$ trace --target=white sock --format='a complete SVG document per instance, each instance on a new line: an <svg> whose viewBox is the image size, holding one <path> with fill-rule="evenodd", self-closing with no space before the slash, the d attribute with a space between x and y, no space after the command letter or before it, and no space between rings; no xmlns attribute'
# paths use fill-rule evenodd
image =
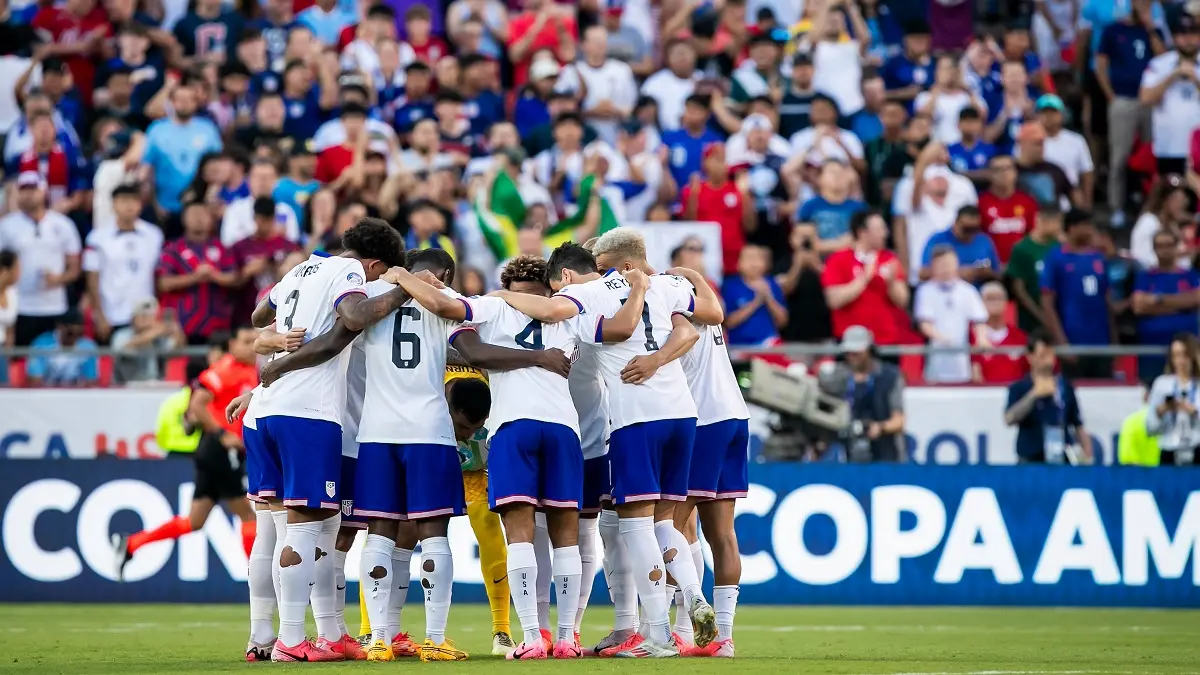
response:
<svg viewBox="0 0 1200 675"><path fill-rule="evenodd" d="M537 598L537 612L540 629L550 631L551 627L549 618L550 606L550 588L553 575L551 560L551 546L545 514L541 513L535 513L535 525L533 546L535 551L538 575Z"/></svg>
<svg viewBox="0 0 1200 675"><path fill-rule="evenodd" d="M408 590L411 582L411 560L413 553L412 549L393 548L391 554L391 568L393 572L392 587L387 613L387 640L391 643L402 630L401 614L408 594Z"/></svg>
<svg viewBox="0 0 1200 675"><path fill-rule="evenodd" d="M694 642L694 632L691 623L690 616L681 591L676 588L669 587L670 591L669 599L675 606L675 615L672 630L688 642Z"/></svg>
<svg viewBox="0 0 1200 675"><path fill-rule="evenodd" d="M309 602L314 576L314 554L323 523L318 522L287 523L285 549L289 547L300 557L300 563L280 568L281 595L279 599L280 639L284 646L293 647L305 640L305 615Z"/></svg>
<svg viewBox="0 0 1200 675"><path fill-rule="evenodd" d="M689 544L691 555L697 574L698 582L703 586L705 571L705 566L702 545L699 539Z"/></svg>
<svg viewBox="0 0 1200 675"><path fill-rule="evenodd" d="M426 621L426 636L439 646L445 642L445 634L452 595L454 571L451 551L446 537L432 537L421 541L421 583L424 590Z"/></svg>
<svg viewBox="0 0 1200 675"><path fill-rule="evenodd" d="M581 632L582 619L591 595L599 561L596 545L598 536L596 519L581 519L579 523L579 532L578 545L582 568L580 581L578 606L576 610L574 632Z"/></svg>
<svg viewBox="0 0 1200 675"><path fill-rule="evenodd" d="M714 607L718 633L718 640L731 640L733 636L733 626L739 592L739 586L715 586L713 590Z"/></svg>
<svg viewBox="0 0 1200 675"><path fill-rule="evenodd" d="M645 619L648 626L647 638L662 644L670 642L669 609L665 593L666 577L665 566L655 533L655 527L652 516L633 518L621 518L619 525L621 537L625 544L630 564L630 571L645 612Z"/></svg>
<svg viewBox="0 0 1200 675"><path fill-rule="evenodd" d="M280 569L279 562L280 556L285 545L287 530L287 511L271 511L271 519L273 523L275 533L274 548L272 554L272 581L274 588L275 596L278 600L282 598L279 577Z"/></svg>
<svg viewBox="0 0 1200 675"><path fill-rule="evenodd" d="M314 566L314 584L311 596L312 611L316 625L318 638L325 638L332 641L340 638L341 634L338 630L334 597L335 593L334 551L341 518L339 513L322 521L320 534L316 546L318 552Z"/></svg>
<svg viewBox="0 0 1200 675"><path fill-rule="evenodd" d="M703 597L694 562L690 555L689 545L682 533L676 529L672 521L666 520L654 523L654 530L667 570L677 583L678 587L683 593L686 606L690 607L694 597Z"/></svg>
<svg viewBox="0 0 1200 675"><path fill-rule="evenodd" d="M368 534L360 558L360 582L372 630L371 641L382 640L390 644L390 637L387 630L387 617L393 583L391 578L393 574L391 552L395 543L385 536Z"/></svg>
<svg viewBox="0 0 1200 675"><path fill-rule="evenodd" d="M603 510L599 518L599 532L603 545L603 568L612 601L614 605L614 631L633 630L637 625L637 596L634 588L630 582L628 555L619 530L619 518L616 512L611 510Z"/></svg>
<svg viewBox="0 0 1200 675"><path fill-rule="evenodd" d="M541 639L538 621L537 602L538 572L534 545L530 543L509 543L507 555L507 568L509 575L510 589L517 615L523 631L525 644L534 644Z"/></svg>
<svg viewBox="0 0 1200 675"><path fill-rule="evenodd" d="M556 601L558 612L558 620L556 641L568 640L574 642L575 619L579 601L580 578L582 574L582 565L579 546L558 547L553 550L553 571L556 590Z"/></svg>
<svg viewBox="0 0 1200 675"><path fill-rule="evenodd" d="M248 561L248 578L250 613L250 639L259 644L266 644L272 642L276 634L274 628L273 619L277 601L274 585L272 555L276 542L274 523L269 510L255 510L256 533Z"/></svg>
<svg viewBox="0 0 1200 675"><path fill-rule="evenodd" d="M335 617L340 635L350 635L345 619L346 593L346 576L345 569L347 553L335 549L334 554L335 576L335 594L334 598L335 608Z"/></svg>

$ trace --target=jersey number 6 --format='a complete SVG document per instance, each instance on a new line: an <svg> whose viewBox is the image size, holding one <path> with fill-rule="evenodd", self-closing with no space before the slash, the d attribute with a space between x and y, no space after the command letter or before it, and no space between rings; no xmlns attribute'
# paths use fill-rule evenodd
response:
<svg viewBox="0 0 1200 675"><path fill-rule="evenodd" d="M409 317L414 321L421 321L421 311L415 307L407 306L398 308L394 321L392 349L392 361L398 369L414 369L420 364L421 360L420 350L421 346L420 338L417 334L403 332L402 325L404 317ZM410 344L411 356L406 359L403 355L403 347Z"/></svg>

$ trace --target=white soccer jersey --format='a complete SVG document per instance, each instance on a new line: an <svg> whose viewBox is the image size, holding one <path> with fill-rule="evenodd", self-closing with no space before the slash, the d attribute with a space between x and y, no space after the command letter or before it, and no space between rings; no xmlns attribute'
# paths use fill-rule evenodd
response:
<svg viewBox="0 0 1200 675"><path fill-rule="evenodd" d="M244 427L254 430L257 430L258 409L260 406L259 402L263 388L261 384L255 387L251 392L251 398L243 414L242 421Z"/></svg>
<svg viewBox="0 0 1200 675"><path fill-rule="evenodd" d="M411 300L364 333L368 369L367 392L363 408L363 419L358 436L359 442L456 445L453 426L446 401L444 380L449 336L458 324L440 317ZM367 285L368 295L372 297L385 294L396 287L384 281L377 281ZM458 297L453 291L447 290L447 294Z"/></svg>
<svg viewBox="0 0 1200 675"><path fill-rule="evenodd" d="M504 423L519 420L532 420L561 424L579 433L579 418L572 400L567 379L541 368L528 367L509 371L491 371L489 375L493 405L488 421L489 440ZM567 321L545 325L512 308L500 298L474 297L463 300L468 309L466 323L478 332L482 341L496 346L537 350L558 348L574 361L580 342L589 342L595 334L597 322L590 317L576 317Z"/></svg>
<svg viewBox="0 0 1200 675"><path fill-rule="evenodd" d="M604 345L597 351L600 370L607 387L611 431L646 421L697 417L697 412L682 367L677 360L660 369L646 382L640 385L627 384L621 381L621 372L631 359L659 350L672 332L672 317L676 312L689 317L695 307L690 283L680 277L665 275L653 275L646 295L641 324L630 339L621 343ZM563 288L559 294L574 300L585 317L613 317L630 294L628 282L613 269L599 279ZM591 334L592 341L600 342L601 335Z"/></svg>
<svg viewBox="0 0 1200 675"><path fill-rule="evenodd" d="M138 302L155 297L155 271L162 255L163 237L161 228L138 219L133 230L122 231L114 227L92 231L87 237L82 259L82 270L98 273L100 300L105 317L112 326L119 326L131 323L135 306Z"/></svg>
<svg viewBox="0 0 1200 675"><path fill-rule="evenodd" d="M331 331L336 319L336 305L344 298L354 293L365 294L365 272L359 260L346 257L334 257L322 252L314 252L310 258L296 267L271 289L268 299L276 309L276 323L282 333L294 328L306 328L306 341ZM261 406L258 411L259 418L271 416L291 416L310 419L320 419L342 424L346 405L346 370L350 354L349 348L325 364L288 373L262 392Z"/></svg>
<svg viewBox="0 0 1200 675"><path fill-rule="evenodd" d="M364 401L367 384L367 369L364 337L360 336L353 341L349 350L350 354L346 374L346 406L342 424L342 455L345 457L358 458L358 442L357 438L364 409Z"/></svg>
<svg viewBox="0 0 1200 675"><path fill-rule="evenodd" d="M585 460L607 455L608 428L608 400L606 387L599 368L599 346L580 344L578 357L572 365L568 380L569 390L578 415L582 449Z"/></svg>
<svg viewBox="0 0 1200 675"><path fill-rule="evenodd" d="M732 367L721 326L697 325L699 340L680 360L698 411L697 425L701 426L732 419L749 419L748 410Z"/></svg>

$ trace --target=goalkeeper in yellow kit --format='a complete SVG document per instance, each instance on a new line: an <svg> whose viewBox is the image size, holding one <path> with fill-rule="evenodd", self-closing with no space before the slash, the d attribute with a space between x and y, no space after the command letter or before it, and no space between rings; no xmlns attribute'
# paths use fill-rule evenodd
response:
<svg viewBox="0 0 1200 675"><path fill-rule="evenodd" d="M490 396L455 396L453 391L456 386L470 387L487 386L487 376L484 371L470 366L447 364L445 378L447 399L450 405L463 473L468 517L479 544L481 569L492 615L493 631L492 655L503 656L514 650L516 646L510 635L510 591L507 576L507 552L500 517L488 509L486 464L488 430L479 426L488 413L488 409L467 409L467 405L482 408L480 401L486 401L490 408ZM361 633L368 636L371 632L360 585Z"/></svg>

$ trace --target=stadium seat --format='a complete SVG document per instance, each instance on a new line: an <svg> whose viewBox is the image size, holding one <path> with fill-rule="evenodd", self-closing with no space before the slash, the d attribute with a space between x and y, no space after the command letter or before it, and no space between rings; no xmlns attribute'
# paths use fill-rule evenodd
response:
<svg viewBox="0 0 1200 675"><path fill-rule="evenodd" d="M114 367L112 357L103 356L98 358L98 380L97 385L105 387L110 386L113 381L113 373Z"/></svg>
<svg viewBox="0 0 1200 675"><path fill-rule="evenodd" d="M1138 382L1138 360L1136 356L1129 355L1115 357L1113 367L1113 375L1116 380L1132 384Z"/></svg>
<svg viewBox="0 0 1200 675"><path fill-rule="evenodd" d="M900 356L899 365L901 371L905 378L907 385L917 385L924 383L923 376L924 359L922 355L916 354L906 354Z"/></svg>

